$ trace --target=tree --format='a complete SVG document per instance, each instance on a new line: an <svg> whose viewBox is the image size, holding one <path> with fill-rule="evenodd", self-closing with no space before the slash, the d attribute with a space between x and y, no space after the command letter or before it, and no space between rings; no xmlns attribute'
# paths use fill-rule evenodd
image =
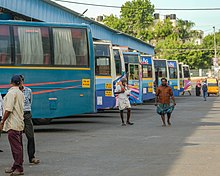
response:
<svg viewBox="0 0 220 176"><path fill-rule="evenodd" d="M109 27L117 30L122 31L123 27L123 23L121 19L120 19L116 16L112 14L108 16L104 16L104 20L103 21L105 25L109 26Z"/></svg>
<svg viewBox="0 0 220 176"><path fill-rule="evenodd" d="M133 0L131 1L127 1L121 8L121 12L120 19L113 15L107 16L106 16L103 22L108 26L115 29L119 30L128 34L146 41L147 40L148 40L149 33L148 29L151 24L152 24L153 20L154 7L149 0Z"/></svg>
<svg viewBox="0 0 220 176"><path fill-rule="evenodd" d="M205 37L203 45L195 45L195 39L202 37L200 32L191 29L196 25L193 22L179 19L174 23L168 18L162 21L154 21L153 15L154 11L154 5L151 4L150 0L133 0L131 1L127 1L121 8L121 13L119 18L113 15L107 16L105 17L104 22L109 27L113 28L138 38L155 46L156 57L160 58L171 59L176 59L180 61L190 65L191 68L209 68L212 64L212 59L214 55L214 51L208 49L213 48L213 34ZM220 33L216 34L217 41L217 45L220 45ZM218 51L218 56L220 53Z"/></svg>

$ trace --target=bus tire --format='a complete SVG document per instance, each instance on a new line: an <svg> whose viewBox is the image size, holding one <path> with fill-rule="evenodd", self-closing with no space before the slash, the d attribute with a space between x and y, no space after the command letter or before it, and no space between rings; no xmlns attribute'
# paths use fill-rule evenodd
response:
<svg viewBox="0 0 220 176"><path fill-rule="evenodd" d="M210 95L211 94L208 94L208 98Z"/></svg>
<svg viewBox="0 0 220 176"><path fill-rule="evenodd" d="M53 120L49 118L41 118L39 119L32 119L32 120L35 126L36 125L46 125L51 124L49 123Z"/></svg>

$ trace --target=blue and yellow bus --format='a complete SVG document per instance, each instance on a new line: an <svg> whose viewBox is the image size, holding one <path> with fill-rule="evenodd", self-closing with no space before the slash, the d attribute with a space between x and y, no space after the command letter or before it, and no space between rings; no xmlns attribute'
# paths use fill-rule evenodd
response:
<svg viewBox="0 0 220 176"><path fill-rule="evenodd" d="M25 79L25 85L31 88L33 93L33 100L32 111L34 119L45 118L49 121L53 118L73 115L85 113L91 113L96 111L95 98L95 78L94 53L92 37L90 28L86 25L66 24L59 24L35 22L1 21L0 22L0 90L3 95L7 93L8 88L10 87L9 82L11 77L15 74L24 75Z"/></svg>
<svg viewBox="0 0 220 176"><path fill-rule="evenodd" d="M128 81L128 85L131 90L131 94L129 98L130 100L131 104L139 104L143 102L142 93L142 71L141 66L140 53L134 52L123 52L123 54L125 65L126 74Z"/></svg>
<svg viewBox="0 0 220 176"><path fill-rule="evenodd" d="M99 110L110 109L115 107L116 100L114 95L113 84L113 83L116 78L115 61L111 42L109 41L96 41L94 42L95 60L95 65L96 85L96 95L97 109Z"/></svg>
<svg viewBox="0 0 220 176"><path fill-rule="evenodd" d="M143 101L144 101L156 98L155 97L154 84L155 77L154 66L152 57L150 56L141 55L142 74L142 81L143 97Z"/></svg>
<svg viewBox="0 0 220 176"><path fill-rule="evenodd" d="M179 65L177 60L167 60L168 72L168 78L169 82L168 82L170 87L172 88L174 96L179 96L180 91L179 76Z"/></svg>
<svg viewBox="0 0 220 176"><path fill-rule="evenodd" d="M167 78L168 82L169 81L168 77L168 73L167 60L163 59L153 59L154 65L155 79L154 86L155 88L161 85L161 78Z"/></svg>

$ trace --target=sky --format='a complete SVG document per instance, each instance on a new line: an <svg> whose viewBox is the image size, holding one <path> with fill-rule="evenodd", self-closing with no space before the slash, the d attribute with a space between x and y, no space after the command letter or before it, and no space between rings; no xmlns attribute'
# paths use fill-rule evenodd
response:
<svg viewBox="0 0 220 176"><path fill-rule="evenodd" d="M155 13L160 13L163 17L163 15L172 14L176 14L178 19L188 20L193 22L197 25L193 28L195 29L202 30L204 31L206 35L210 33L213 33L213 26L215 26L217 32L218 31L220 30L220 10L218 11L155 11ZM216 8L220 7L220 1L218 0L164 0L151 0L151 3L154 4L155 8ZM58 3L79 13L83 13L86 9L88 9L86 13L84 15L88 17L96 17L100 15L108 15L113 14L119 16L120 14L120 9L115 8L93 7L94 6L80 5L74 4L62 2L63 3ZM69 1L78 2L107 5L120 6L126 2L128 0L113 0L109 1L97 0L67 0Z"/></svg>

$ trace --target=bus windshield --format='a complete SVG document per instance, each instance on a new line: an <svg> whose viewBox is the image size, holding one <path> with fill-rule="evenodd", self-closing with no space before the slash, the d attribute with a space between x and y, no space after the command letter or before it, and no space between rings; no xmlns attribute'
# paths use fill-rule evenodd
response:
<svg viewBox="0 0 220 176"><path fill-rule="evenodd" d="M167 77L167 68L166 70L167 66L166 68L167 63L166 65L166 60L154 60L154 64L156 73L157 73L158 77Z"/></svg>
<svg viewBox="0 0 220 176"><path fill-rule="evenodd" d="M137 64L130 64L129 67L129 80L138 80L139 78L139 65Z"/></svg>
<svg viewBox="0 0 220 176"><path fill-rule="evenodd" d="M182 71L182 64L179 64L179 77L182 78L183 78Z"/></svg>
<svg viewBox="0 0 220 176"><path fill-rule="evenodd" d="M94 44L95 56L95 71L96 75L110 76L109 75L111 74L110 63L110 50L109 45L101 44Z"/></svg>
<svg viewBox="0 0 220 176"><path fill-rule="evenodd" d="M190 78L190 76L189 67L183 67L184 74L184 78Z"/></svg>
<svg viewBox="0 0 220 176"><path fill-rule="evenodd" d="M120 57L119 50L115 49L113 50L115 62L116 68L116 73L117 75L121 75L122 73L122 67Z"/></svg>
<svg viewBox="0 0 220 176"><path fill-rule="evenodd" d="M152 65L148 65L144 64L143 66L142 64L143 78L152 78Z"/></svg>
<svg viewBox="0 0 220 176"><path fill-rule="evenodd" d="M124 58L125 62L130 63L139 63L138 56L137 54L124 54Z"/></svg>
<svg viewBox="0 0 220 176"><path fill-rule="evenodd" d="M170 79L177 79L177 68L169 68L169 75Z"/></svg>

